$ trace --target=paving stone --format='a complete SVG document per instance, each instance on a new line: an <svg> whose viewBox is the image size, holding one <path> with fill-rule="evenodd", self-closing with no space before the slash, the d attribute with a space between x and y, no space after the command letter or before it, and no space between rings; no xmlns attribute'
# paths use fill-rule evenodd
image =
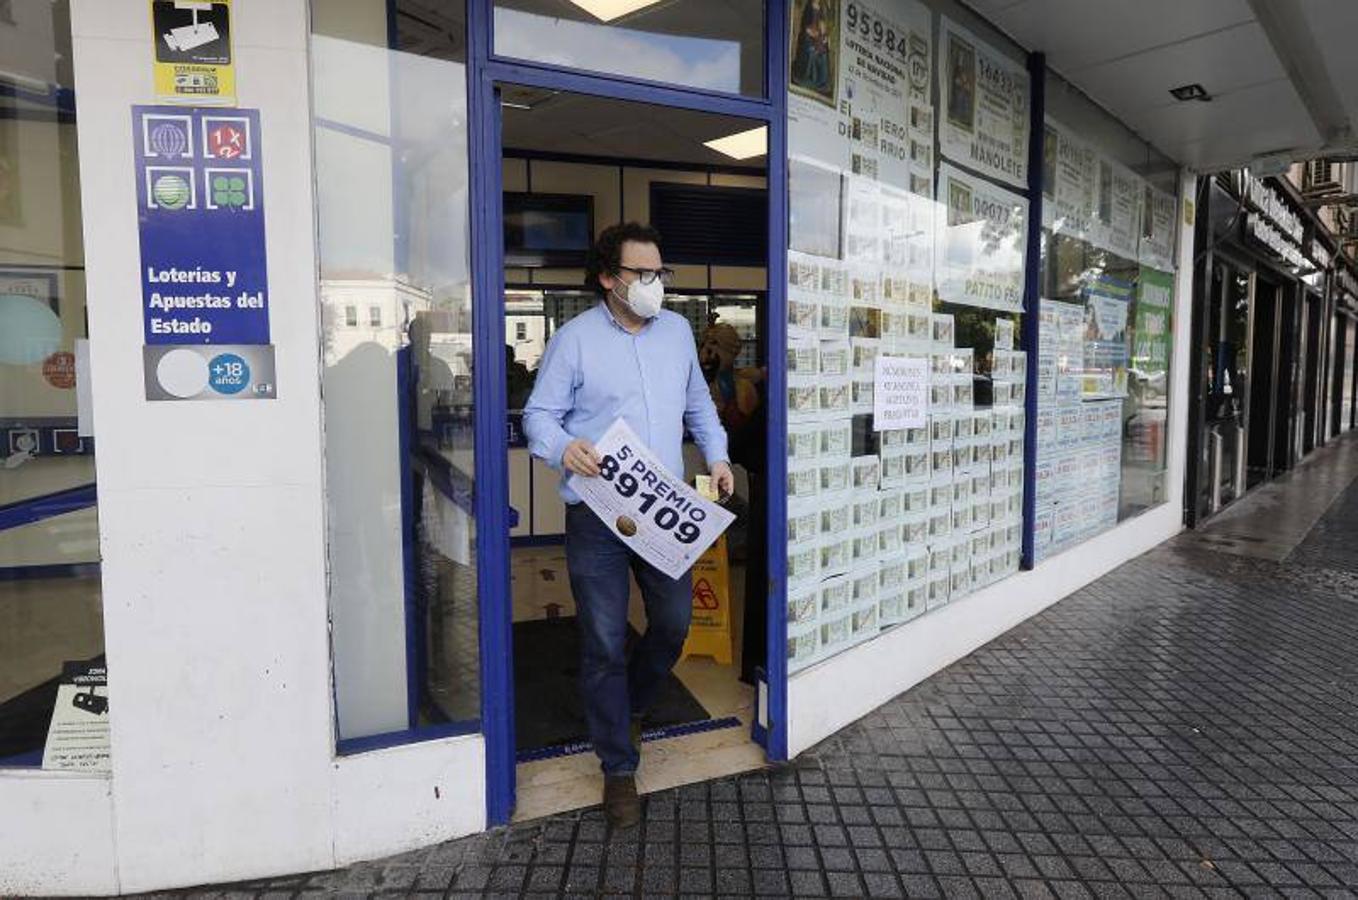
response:
<svg viewBox="0 0 1358 900"><path fill-rule="evenodd" d="M785 896L789 890L787 875L784 871L772 869L755 869L753 873L753 887L755 894L766 896Z"/></svg>
<svg viewBox="0 0 1358 900"><path fill-rule="evenodd" d="M654 896L662 894L671 894L676 890L677 882L675 869L667 865L648 865L643 868L641 875L642 891L645 896Z"/></svg>
<svg viewBox="0 0 1358 900"><path fill-rule="evenodd" d="M829 871L824 874L829 886L831 896L844 897L860 897L864 896L864 890L857 875L850 872L839 872Z"/></svg>
<svg viewBox="0 0 1358 900"><path fill-rule="evenodd" d="M818 871L794 871L788 873L793 895L798 896L824 896L827 890L822 873Z"/></svg>

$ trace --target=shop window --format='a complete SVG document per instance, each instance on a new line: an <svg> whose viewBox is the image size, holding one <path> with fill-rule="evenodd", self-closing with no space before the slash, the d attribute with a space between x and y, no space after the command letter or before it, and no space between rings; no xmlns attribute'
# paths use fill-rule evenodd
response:
<svg viewBox="0 0 1358 900"><path fill-rule="evenodd" d="M63 0L23 0L0 4L0 130L0 767L23 766L86 772L107 772L109 703L105 670L93 437L88 416L87 385L79 380L86 349L85 283L68 3Z"/></svg>
<svg viewBox="0 0 1358 900"><path fill-rule="evenodd" d="M1043 215L1044 243L1037 393L1038 402L1035 537L1035 553L1038 561L1078 544L1128 518L1164 502L1168 493L1166 461L1177 211L1175 167L1057 76L1047 75L1047 122L1044 130ZM1231 352L1246 353L1242 337ZM1243 395L1243 382L1225 390ZM1164 173L1148 179L1146 172Z"/></svg>
<svg viewBox="0 0 1358 900"><path fill-rule="evenodd" d="M495 51L497 55L662 83L746 96L764 96L764 0L726 0L722 2L662 2L647 0L496 0L494 19ZM576 123L584 134L590 131L586 123Z"/></svg>
<svg viewBox="0 0 1358 900"><path fill-rule="evenodd" d="M1340 414L1341 430L1347 430L1358 424L1355 420L1355 356L1358 351L1358 324L1351 319L1346 322L1345 334L1341 350L1342 356L1342 364L1344 369L1342 391L1343 395Z"/></svg>
<svg viewBox="0 0 1358 900"><path fill-rule="evenodd" d="M803 668L1000 581L1019 569L1022 523L1026 356L1017 343L1023 309L1028 212L1026 198L1029 84L1023 54L997 34L979 34L926 3L831 3L797 0L791 4L789 128L790 246L788 280L788 657L791 671Z"/></svg>
<svg viewBox="0 0 1358 900"><path fill-rule="evenodd" d="M1329 404L1327 415L1327 436L1337 436L1345 427L1342 423L1343 400L1344 396L1345 352L1347 348L1347 330L1350 322L1347 317L1339 313L1334 313L1331 324L1329 362L1330 367Z"/></svg>
<svg viewBox="0 0 1358 900"><path fill-rule="evenodd" d="M469 268L465 5L459 2L433 4L411 0L314 1L311 5L311 48L321 300L326 310L343 309L346 325L357 326L361 300L378 331L327 328L323 336L329 567L336 707L341 751L373 746L373 736L402 740L466 730L479 715L479 657L473 497L472 336Z"/></svg>

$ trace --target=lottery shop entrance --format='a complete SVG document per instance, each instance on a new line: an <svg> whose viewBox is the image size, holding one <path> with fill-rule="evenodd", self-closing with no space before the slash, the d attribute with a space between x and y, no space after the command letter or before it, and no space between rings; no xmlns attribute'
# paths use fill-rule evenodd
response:
<svg viewBox="0 0 1358 900"><path fill-rule="evenodd" d="M604 780L589 740L580 675L580 630L565 549L566 506L560 493L560 474L530 452L522 412L534 391L548 343L568 322L595 309L601 299L584 283L585 254L601 230L623 221L650 224L660 232L663 264L675 271L665 292L665 308L687 320L702 375L727 433L737 489L728 504L737 521L694 569L693 624L684 655L658 691L644 722L638 786L643 793L764 765L766 753L753 739L767 643L766 429L768 204L765 137L756 120L518 85L500 84L501 136L500 154L507 432L512 669L518 819L598 804ZM627 620L629 654L649 626L641 592L632 575ZM686 432L683 477L690 484L707 469L702 453ZM712 142L743 133L749 146L733 156L712 148Z"/></svg>

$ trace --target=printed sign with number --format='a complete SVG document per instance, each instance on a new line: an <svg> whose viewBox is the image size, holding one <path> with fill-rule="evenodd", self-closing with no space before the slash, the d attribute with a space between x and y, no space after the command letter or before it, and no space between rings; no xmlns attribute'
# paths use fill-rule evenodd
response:
<svg viewBox="0 0 1358 900"><path fill-rule="evenodd" d="M666 469L622 419L616 420L595 446L600 458L600 476L589 478L572 475L568 483L595 514L631 549L670 578L679 579L735 520L733 514L702 496Z"/></svg>

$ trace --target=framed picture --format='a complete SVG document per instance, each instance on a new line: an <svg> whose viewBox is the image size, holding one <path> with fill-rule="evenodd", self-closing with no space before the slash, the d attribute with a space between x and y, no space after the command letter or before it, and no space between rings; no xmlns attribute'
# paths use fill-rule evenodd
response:
<svg viewBox="0 0 1358 900"><path fill-rule="evenodd" d="M837 94L839 58L840 0L794 0L791 14L790 64L789 81L792 92L833 108L837 106Z"/></svg>
<svg viewBox="0 0 1358 900"><path fill-rule="evenodd" d="M950 123L969 132L974 132L976 87L975 80L975 48L956 34L949 34L947 54L949 76L947 114Z"/></svg>
<svg viewBox="0 0 1358 900"><path fill-rule="evenodd" d="M1060 136L1056 130L1047 126L1044 130L1043 173L1042 183L1044 197L1051 200L1055 200Z"/></svg>

